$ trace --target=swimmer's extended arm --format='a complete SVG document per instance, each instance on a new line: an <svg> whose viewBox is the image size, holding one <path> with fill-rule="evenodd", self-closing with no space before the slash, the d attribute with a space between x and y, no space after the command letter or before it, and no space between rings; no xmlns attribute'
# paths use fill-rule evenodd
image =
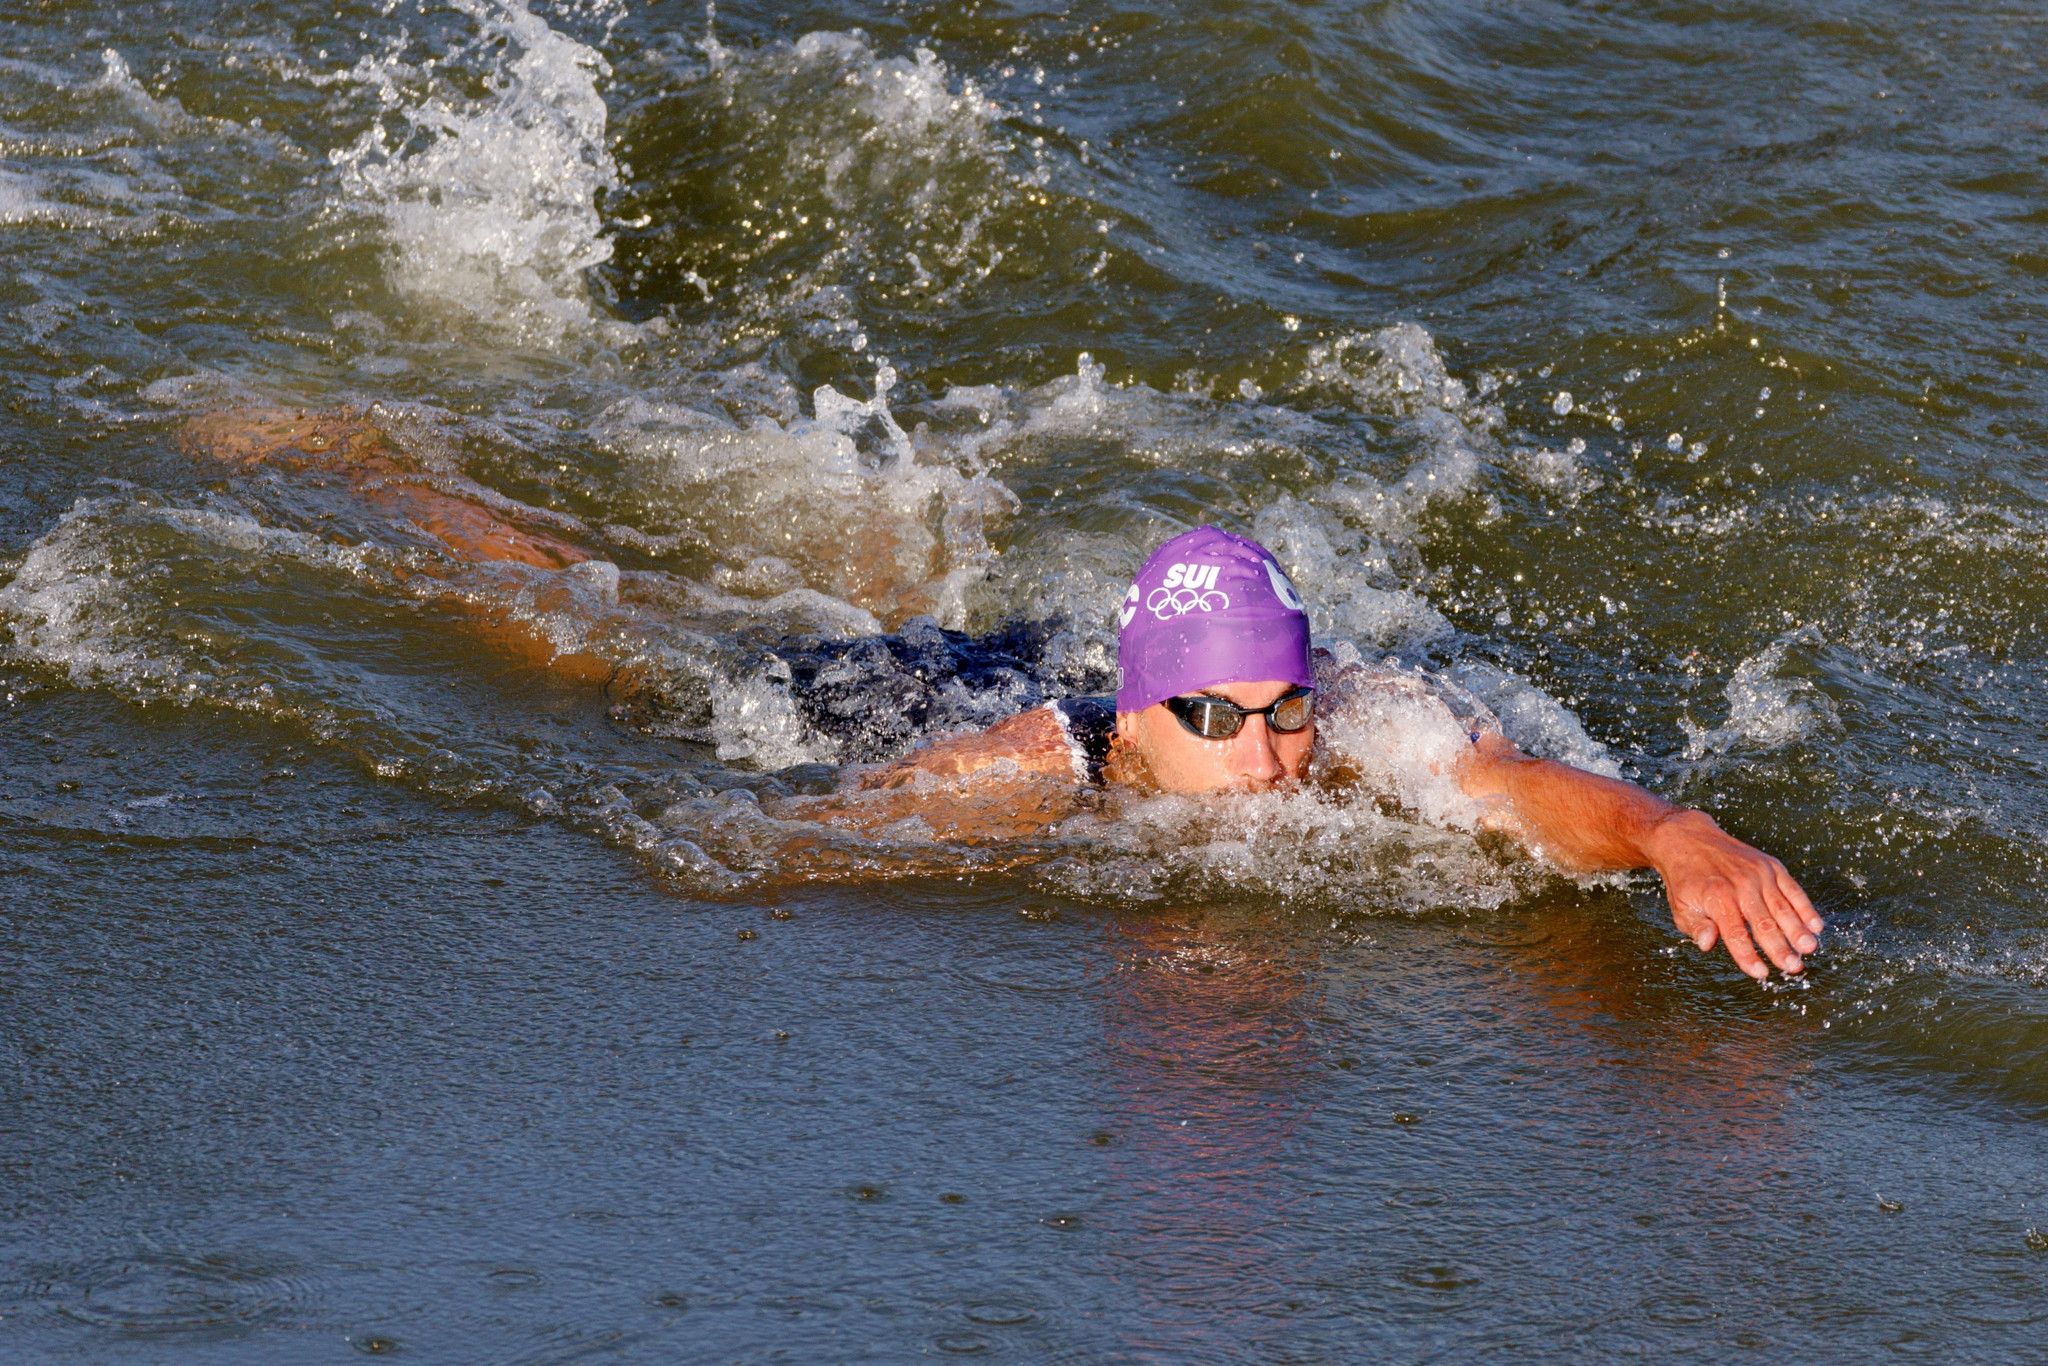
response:
<svg viewBox="0 0 2048 1366"><path fill-rule="evenodd" d="M1561 864L1586 871L1653 867L1663 878L1676 926L1705 952L1719 939L1738 966L1760 980L1770 971L1758 949L1787 974L1803 970L1800 953L1813 951L1824 924L1801 888L1779 861L1728 835L1705 813L1672 805L1631 784L1525 755L1499 734L1482 734L1458 768L1458 782L1468 795L1498 804L1506 829Z"/></svg>

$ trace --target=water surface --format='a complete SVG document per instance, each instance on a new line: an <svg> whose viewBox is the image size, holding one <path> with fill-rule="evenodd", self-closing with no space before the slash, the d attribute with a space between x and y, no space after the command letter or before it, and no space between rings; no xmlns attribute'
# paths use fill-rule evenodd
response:
<svg viewBox="0 0 2048 1366"><path fill-rule="evenodd" d="M2048 1315L2048 1016L2042 789L2048 178L2042 16L2021 4L892 6L390 4L242 11L163 3L39 5L0 21L0 1021L0 1335L31 1359L705 1358L993 1353L1078 1359L1897 1351L2025 1356ZM764 809L830 784L836 764L1104 682L1113 603L1147 546L1202 519L1260 536L1304 589L1323 643L1456 676L1531 750L1630 774L1784 857L1832 922L1805 980L1759 987L1680 944L1648 879L1580 884L1453 829L1389 759L1403 803L1255 802L1217 814L1161 802L1087 814L1024 848L952 851L899 831L798 858ZM542 509L604 564L566 577L460 567L329 480L194 459L190 423L249 405L365 410L424 466ZM885 727L829 726L789 702L786 665L814 643L1026 623L1035 662L990 686L925 689ZM522 619L651 684L658 705L628 705L479 641L477 617ZM855 646L848 695L902 698L915 669Z"/></svg>

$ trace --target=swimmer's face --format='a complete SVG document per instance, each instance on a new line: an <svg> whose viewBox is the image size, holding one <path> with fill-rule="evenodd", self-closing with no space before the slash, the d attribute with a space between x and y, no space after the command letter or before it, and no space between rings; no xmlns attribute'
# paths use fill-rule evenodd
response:
<svg viewBox="0 0 2048 1366"><path fill-rule="evenodd" d="M1163 701L1139 712L1119 714L1118 725L1124 739L1136 749L1159 788L1165 792L1263 791L1293 786L1304 776L1315 734L1314 722L1293 733L1274 732L1265 716L1246 717L1237 734L1226 740L1204 738L1188 730ZM1199 691L1251 709L1267 707L1297 686L1286 682L1225 683Z"/></svg>

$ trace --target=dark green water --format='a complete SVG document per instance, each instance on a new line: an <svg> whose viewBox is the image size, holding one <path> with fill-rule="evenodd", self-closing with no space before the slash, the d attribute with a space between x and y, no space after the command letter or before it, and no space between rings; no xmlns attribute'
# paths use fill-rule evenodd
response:
<svg viewBox="0 0 2048 1366"><path fill-rule="evenodd" d="M2048 20L2023 4L849 6L224 7L15 5L0 27L0 1355L27 1360L313 1360L388 1350L428 1360L887 1358L970 1351L1085 1360L1890 1352L2027 1360L2048 1314L2048 933L2042 679L2048 572ZM935 850L909 833L836 845L800 868L760 801L816 788L876 734L829 733L791 707L769 654L802 637L1048 622L1041 677L933 698L923 731L995 720L1037 689L1100 680L1122 583L1150 543L1200 519L1259 534L1306 592L1322 640L1455 673L1532 749L1628 772L1785 858L1832 923L1804 981L1761 988L1679 944L1650 881L1582 886L1411 813L1275 798L1202 814L1155 802L996 854ZM438 565L436 545L321 480L196 462L180 438L192 418L240 405L371 405L415 459L547 511L618 569L551 577ZM478 645L476 611L516 615L661 684L667 707L634 711ZM922 877L786 879L853 863Z"/></svg>

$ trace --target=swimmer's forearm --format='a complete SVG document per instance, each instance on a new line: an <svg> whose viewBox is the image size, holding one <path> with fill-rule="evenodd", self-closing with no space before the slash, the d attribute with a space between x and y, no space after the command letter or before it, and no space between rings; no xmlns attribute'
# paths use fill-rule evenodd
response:
<svg viewBox="0 0 2048 1366"><path fill-rule="evenodd" d="M1667 824L1680 817L1709 818L1673 805L1636 786L1521 753L1512 743L1495 734L1483 734L1456 773L1464 793L1496 807L1501 825L1557 863L1582 872L1656 867L1659 840L1668 842Z"/></svg>
<svg viewBox="0 0 2048 1366"><path fill-rule="evenodd" d="M1048 707L1040 706L1008 718L981 732L941 739L925 745L890 764L861 776L859 786L870 789L902 786L913 782L921 776L944 780L962 778L1003 766L1018 776L1073 778L1074 762L1066 735Z"/></svg>
<svg viewBox="0 0 2048 1366"><path fill-rule="evenodd" d="M1507 828L1559 864L1585 871L1653 867L1663 879L1676 927L1705 952L1720 942L1741 969L1758 980L1768 975L1770 962L1789 974L1804 970L1803 954L1816 950L1824 922L1781 862L1726 833L1706 813L1674 806L1633 785L1524 755L1499 735L1483 735L1456 775L1467 794L1496 805Z"/></svg>

